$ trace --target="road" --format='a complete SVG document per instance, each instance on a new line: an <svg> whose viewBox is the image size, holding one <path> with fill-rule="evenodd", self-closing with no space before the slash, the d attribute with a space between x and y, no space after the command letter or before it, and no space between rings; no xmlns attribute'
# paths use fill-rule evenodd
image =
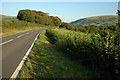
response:
<svg viewBox="0 0 120 80"><path fill-rule="evenodd" d="M28 50L31 46L38 33L43 31L45 29L35 29L33 30L28 31L24 32L23 32L16 34L10 35L2 38L2 43L0 43L0 44L2 47L2 78L10 78L14 72L15 70L18 66L21 61Z"/></svg>

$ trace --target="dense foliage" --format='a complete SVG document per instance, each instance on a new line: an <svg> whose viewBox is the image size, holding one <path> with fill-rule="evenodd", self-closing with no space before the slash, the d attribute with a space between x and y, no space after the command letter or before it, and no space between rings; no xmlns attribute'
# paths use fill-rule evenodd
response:
<svg viewBox="0 0 120 80"><path fill-rule="evenodd" d="M52 20L55 26L60 26L61 24L61 19L60 18L56 16L57 17L51 16L50 17Z"/></svg>
<svg viewBox="0 0 120 80"><path fill-rule="evenodd" d="M112 25L111 27L99 34L87 33L73 31L61 30L47 30L46 34L52 43L57 45L63 52L69 55L77 60L81 60L85 65L89 66L89 67L99 71L104 74L101 75L107 78L117 78L119 76L120 66L119 59L120 61L120 39L119 34L120 36L120 30L117 29L120 27L115 26L115 31Z"/></svg>
<svg viewBox="0 0 120 80"><path fill-rule="evenodd" d="M61 19L57 17L47 15L49 14L47 13L45 13L41 11L30 10L26 9L28 10L20 10L18 13L17 17L20 21L21 20L34 23L43 24L41 25L46 25L59 26L61 23Z"/></svg>
<svg viewBox="0 0 120 80"><path fill-rule="evenodd" d="M58 27L63 28L70 30L73 30L75 27L72 25L68 23L62 22L60 26Z"/></svg>

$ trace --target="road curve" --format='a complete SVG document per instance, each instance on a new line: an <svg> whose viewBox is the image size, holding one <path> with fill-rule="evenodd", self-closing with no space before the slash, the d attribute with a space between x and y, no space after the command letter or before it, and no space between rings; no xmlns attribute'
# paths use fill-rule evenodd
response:
<svg viewBox="0 0 120 80"><path fill-rule="evenodd" d="M16 69L23 58L28 50L31 46L38 33L42 32L42 31L46 29L35 29L33 30L32 30L20 33L7 36L0 38L2 39L2 43L0 43L0 46L2 46L2 78L10 78L14 72L15 70Z"/></svg>

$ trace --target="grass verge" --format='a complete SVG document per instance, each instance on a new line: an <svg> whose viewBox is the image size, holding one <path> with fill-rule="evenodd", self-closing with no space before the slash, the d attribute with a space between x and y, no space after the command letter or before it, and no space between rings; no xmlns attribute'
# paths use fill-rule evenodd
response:
<svg viewBox="0 0 120 80"><path fill-rule="evenodd" d="M60 78L92 78L96 76L98 77L98 74L95 72L89 70L84 66L80 63L76 62L76 61L71 59L68 57L53 45L50 43L48 41L47 37L45 35L46 31L43 31L39 36L39 37L35 43L35 44L32 49L29 56L28 57L23 67L18 76L18 78L42 78L40 79L47 78L53 78L51 79Z"/></svg>
<svg viewBox="0 0 120 80"><path fill-rule="evenodd" d="M8 35L17 33L26 31L34 29L39 29L44 27L24 27L26 28L16 29L18 28L9 29L5 29L5 32L3 33L1 32L0 36L7 36Z"/></svg>

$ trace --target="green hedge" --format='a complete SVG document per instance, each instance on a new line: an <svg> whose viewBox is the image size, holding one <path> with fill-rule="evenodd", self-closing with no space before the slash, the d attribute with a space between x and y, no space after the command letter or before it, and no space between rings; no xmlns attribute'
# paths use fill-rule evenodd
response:
<svg viewBox="0 0 120 80"><path fill-rule="evenodd" d="M61 30L57 30L53 29L51 30L47 30L46 33L47 36L53 44L54 44L59 48L65 53L71 56L72 57L77 60L81 60L83 63L84 64L88 66L93 69L101 71L102 75L105 77L110 78L114 78L118 77L119 73L119 67L118 56L120 52L120 46L114 44L114 42L112 38L114 38L114 35L107 33L106 36L102 37L102 36L98 34L98 35L91 34L78 32L73 31Z"/></svg>

